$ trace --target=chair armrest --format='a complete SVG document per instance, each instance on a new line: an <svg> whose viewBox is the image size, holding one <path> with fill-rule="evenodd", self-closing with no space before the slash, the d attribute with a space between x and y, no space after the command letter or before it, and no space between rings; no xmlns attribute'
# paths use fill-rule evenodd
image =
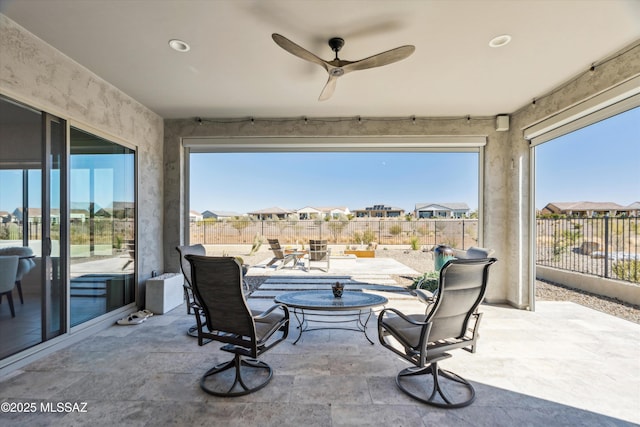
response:
<svg viewBox="0 0 640 427"><path fill-rule="evenodd" d="M409 323L416 326L423 326L427 324L427 322L416 321L416 320L410 318L406 315L398 310L393 308L386 308L381 311L379 315L379 319L383 319L383 317L388 313L386 312L391 312L395 314L401 318L408 323Z"/></svg>
<svg viewBox="0 0 640 427"><path fill-rule="evenodd" d="M434 302L435 300L436 294L433 293L424 289L414 289L415 293L418 299L422 302L426 304L430 304Z"/></svg>
<svg viewBox="0 0 640 427"><path fill-rule="evenodd" d="M275 310L281 307L284 311L287 318L288 316L288 309L286 305L285 304L277 303L272 306L265 311L256 316L252 316L254 320L260 320L265 318Z"/></svg>

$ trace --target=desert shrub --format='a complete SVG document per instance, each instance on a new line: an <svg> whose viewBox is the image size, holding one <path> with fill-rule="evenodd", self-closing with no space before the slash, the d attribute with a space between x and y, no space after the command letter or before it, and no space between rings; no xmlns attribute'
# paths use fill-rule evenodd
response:
<svg viewBox="0 0 640 427"><path fill-rule="evenodd" d="M434 292L438 288L439 282L439 272L431 271L424 274L414 279L412 285L410 285L410 289L424 289L430 292Z"/></svg>
<svg viewBox="0 0 640 427"><path fill-rule="evenodd" d="M619 279L633 282L640 283L640 261L636 260L623 260L612 264L612 271Z"/></svg>
<svg viewBox="0 0 640 427"><path fill-rule="evenodd" d="M389 233L394 236L397 236L402 233L403 229L402 225L396 224L395 224L389 227Z"/></svg>
<svg viewBox="0 0 640 427"><path fill-rule="evenodd" d="M411 249L414 250L418 250L420 245L419 244L419 238L416 236L412 236L410 240Z"/></svg>

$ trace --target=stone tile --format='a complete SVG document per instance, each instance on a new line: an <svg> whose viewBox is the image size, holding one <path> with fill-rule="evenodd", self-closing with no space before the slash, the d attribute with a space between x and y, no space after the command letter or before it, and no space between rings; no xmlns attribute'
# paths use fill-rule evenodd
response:
<svg viewBox="0 0 640 427"><path fill-rule="evenodd" d="M610 316L572 304L539 302L535 313L484 304L481 308L485 313L477 352L452 351L452 357L441 362L440 367L457 373L471 381L476 390L476 400L471 406L456 410L444 410L419 403L402 393L395 384L396 373L410 364L378 344L375 318L370 319L367 331L376 344L370 345L361 332L327 330L304 333L297 345L292 344L297 336L297 321L293 319L288 339L261 357L275 369L271 382L259 392L233 399L210 396L200 389L199 380L208 368L233 356L219 349L222 343L213 342L202 347L185 332L196 320L182 307L162 316L154 316L142 325L130 328L116 326L31 364L0 381L0 400L31 402L87 402L89 413L2 414L1 425L121 425L144 426L171 425L277 426L300 425L314 426L341 425L431 425L476 426L549 425L625 426L640 424L640 361L637 357L640 325L610 320ZM411 300L390 300L389 305L407 312L420 312L424 306ZM267 307L273 304L271 300L258 301L250 298L249 305Z"/></svg>
<svg viewBox="0 0 640 427"><path fill-rule="evenodd" d="M418 426L422 425L421 414L414 405L377 404L350 405L339 403L335 403L331 405L332 423L331 425L335 427L344 426Z"/></svg>

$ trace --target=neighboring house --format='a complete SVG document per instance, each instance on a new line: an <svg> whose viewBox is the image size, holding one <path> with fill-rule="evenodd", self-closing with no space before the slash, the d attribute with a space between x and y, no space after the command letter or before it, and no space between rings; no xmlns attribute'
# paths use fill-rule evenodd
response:
<svg viewBox="0 0 640 427"><path fill-rule="evenodd" d="M293 211L278 207L269 208L251 212L248 212L248 215L258 220L279 219L286 219L290 215L296 213Z"/></svg>
<svg viewBox="0 0 640 427"><path fill-rule="evenodd" d="M42 210L39 208L29 208L27 222L30 223L41 223L42 219ZM72 209L70 213L70 220L81 218L83 222L85 218L88 217L88 211L84 211L78 212ZM15 219L15 222L22 223L24 219L24 215L23 208L16 208L12 214ZM55 224L60 222L60 209L51 209L50 213L51 223Z"/></svg>
<svg viewBox="0 0 640 427"><path fill-rule="evenodd" d="M244 216L240 213L228 211L210 210L206 210L202 213L203 219L216 219L218 220L227 219Z"/></svg>
<svg viewBox="0 0 640 427"><path fill-rule="evenodd" d="M556 214L577 217L586 217L588 218L607 215L613 217L623 215L628 215L633 209L611 202L593 202L584 201L580 202L555 202L549 203L539 212L542 214Z"/></svg>
<svg viewBox="0 0 640 427"><path fill-rule="evenodd" d="M202 221L203 219L203 215L196 211L192 210L190 210L189 213L189 218L190 222L195 222Z"/></svg>
<svg viewBox="0 0 640 427"><path fill-rule="evenodd" d="M415 218L419 219L422 218L466 218L469 216L470 210L469 206L465 203L419 203L415 205L414 214Z"/></svg>
<svg viewBox="0 0 640 427"><path fill-rule="evenodd" d="M7 211L0 211L0 223L8 223L13 221L13 216Z"/></svg>
<svg viewBox="0 0 640 427"><path fill-rule="evenodd" d="M343 207L333 207L319 208L326 214L324 215L329 215L330 217L336 219L340 217L341 216L346 216L351 214L351 213L348 207L341 206Z"/></svg>
<svg viewBox="0 0 640 427"><path fill-rule="evenodd" d="M636 217L640 216L640 201L637 201L627 206L629 216L633 216Z"/></svg>
<svg viewBox="0 0 640 427"><path fill-rule="evenodd" d="M303 208L296 211L296 212L301 220L322 219L325 215L323 211L317 208L308 206Z"/></svg>
<svg viewBox="0 0 640 427"><path fill-rule="evenodd" d="M350 215L350 210L346 207L314 207L308 206L298 210L296 212L301 220L322 219L328 217L334 218L338 218L342 215Z"/></svg>
<svg viewBox="0 0 640 427"><path fill-rule="evenodd" d="M108 218L123 219L131 219L135 217L135 202L128 202L116 201L111 204L111 207L106 208L102 208L96 211L95 216L98 217Z"/></svg>
<svg viewBox="0 0 640 427"><path fill-rule="evenodd" d="M392 217L396 218L404 215L405 211L404 209L396 207L392 207L381 204L375 205L363 209L359 209L353 210L353 214L358 218L385 218Z"/></svg>

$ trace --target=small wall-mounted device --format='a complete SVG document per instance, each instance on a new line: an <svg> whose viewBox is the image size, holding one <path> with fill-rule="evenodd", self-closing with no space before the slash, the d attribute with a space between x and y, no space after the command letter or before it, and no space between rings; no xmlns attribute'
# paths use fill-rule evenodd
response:
<svg viewBox="0 0 640 427"><path fill-rule="evenodd" d="M509 115L500 115L496 116L496 131L508 131L509 129Z"/></svg>

